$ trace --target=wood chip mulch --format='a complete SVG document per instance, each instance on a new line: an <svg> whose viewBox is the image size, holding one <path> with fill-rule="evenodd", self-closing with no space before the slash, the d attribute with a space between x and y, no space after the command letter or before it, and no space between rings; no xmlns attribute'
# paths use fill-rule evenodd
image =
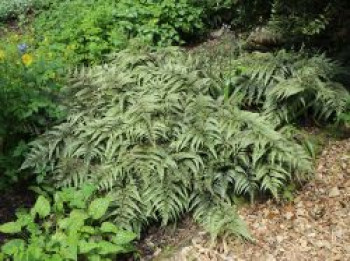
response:
<svg viewBox="0 0 350 261"><path fill-rule="evenodd" d="M177 249L171 257L164 257L160 248L149 260L172 260L176 261L195 260L205 261L209 260L236 261L306 261L310 260L331 261L350 261L350 139L339 141L330 141L318 159L317 164L315 178L301 190L291 203L281 205L273 201L241 208L240 214L248 225L255 240L252 244L234 239L224 239L213 246L204 232L192 232L191 236L186 240L191 242Z"/></svg>

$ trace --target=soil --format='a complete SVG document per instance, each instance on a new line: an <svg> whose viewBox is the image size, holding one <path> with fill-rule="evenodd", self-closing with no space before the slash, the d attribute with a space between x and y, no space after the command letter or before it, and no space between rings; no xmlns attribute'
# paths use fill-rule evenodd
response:
<svg viewBox="0 0 350 261"><path fill-rule="evenodd" d="M235 238L223 238L212 244L207 234L190 222L189 219L174 232L158 231L145 239L143 245L153 249L153 254L148 248L148 253L142 252L143 260L172 260L177 261L194 260L207 261L211 260L234 261L278 261L282 260L291 261L317 260L324 261L333 260L346 261L350 260L350 139L338 141L327 141L324 149L317 160L315 177L297 193L291 202L282 204L271 200L260 204L244 206L239 211L241 216L246 222L249 227L254 238L254 242L243 242Z"/></svg>
<svg viewBox="0 0 350 261"><path fill-rule="evenodd" d="M0 224L8 222L14 220L16 211L19 208L30 208L33 204L35 200L35 196L34 192L28 190L28 184L24 183L19 183L21 184L16 184L16 186L6 191L2 191L0 199ZM0 245L2 245L8 236L0 233Z"/></svg>

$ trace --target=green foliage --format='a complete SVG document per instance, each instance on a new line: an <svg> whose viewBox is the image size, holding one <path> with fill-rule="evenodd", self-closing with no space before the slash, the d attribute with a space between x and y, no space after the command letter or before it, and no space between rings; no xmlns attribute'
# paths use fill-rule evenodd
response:
<svg viewBox="0 0 350 261"><path fill-rule="evenodd" d="M0 4L0 21L3 20L28 12L32 7L34 2L33 0L13 0L11 1L1 1Z"/></svg>
<svg viewBox="0 0 350 261"><path fill-rule="evenodd" d="M265 114L280 121L287 122L291 122L301 118L313 116L318 120L337 119L346 109L346 104L349 97L349 93L341 84L336 81L336 76L342 72L342 68L335 62L329 59L324 55L315 55L310 57L302 52L297 53L291 52L281 51L274 53L261 53L245 54L232 62L232 67L236 72L231 75L231 91L242 96L244 105L253 108L261 110Z"/></svg>
<svg viewBox="0 0 350 261"><path fill-rule="evenodd" d="M131 243L136 238L135 234L119 228L114 224L109 222L102 222L101 219L106 213L110 200L108 197L98 198L92 201L92 196L95 190L91 185L86 185L80 190L76 190L72 188L65 188L55 193L51 204L49 199L43 196L39 196L33 208L29 212L17 212L17 221L7 223L0 225L0 232L8 234L17 234L21 233L21 237L7 241L1 248L0 258L6 259L10 258L17 261L24 260L46 261L47 260L75 260L79 259L88 260L112 260L116 255L135 251Z"/></svg>
<svg viewBox="0 0 350 261"><path fill-rule="evenodd" d="M134 38L146 45L152 45L161 46L182 43L185 37L191 35L199 34L203 25L201 19L201 8L191 5L189 0L163 0L159 1L123 0L119 1L111 0L77 0L71 1L65 0L51 6L50 10L40 14L35 21L35 27L40 36L48 38L58 53L64 53L67 49L73 49L75 54L72 58L74 63L97 63L104 59L104 55L114 51L123 49L129 45L129 40Z"/></svg>
<svg viewBox="0 0 350 261"><path fill-rule="evenodd" d="M9 1L5 0L0 1L0 21L5 21L9 19L17 18L20 16L26 15L27 13L36 10L34 9L38 9L46 7L55 2L58 2L58 0L13 0Z"/></svg>
<svg viewBox="0 0 350 261"><path fill-rule="evenodd" d="M320 3L315 4L315 1L309 1L299 0L294 2L281 0L275 0L272 7L272 17L270 22L272 26L279 28L281 32L283 27L284 34L290 37L303 36L310 36L318 34L322 32L326 27L329 23L330 17L327 16L330 7L329 2L331 1L323 1L322 4Z"/></svg>
<svg viewBox="0 0 350 261"><path fill-rule="evenodd" d="M348 97L346 105L346 108L342 114L340 115L338 123L339 123L346 126L348 129L350 126L350 97Z"/></svg>
<svg viewBox="0 0 350 261"><path fill-rule="evenodd" d="M269 17L271 8L271 1L257 0L247 0L243 1L235 0L192 0L196 5L203 8L203 12L202 16L204 22L207 27L216 27L220 26L224 23L229 24L236 29L242 29L246 30L262 22Z"/></svg>
<svg viewBox="0 0 350 261"><path fill-rule="evenodd" d="M196 219L211 231L213 236L221 232L232 233L245 237L250 237L233 209L234 195L248 196L253 200L259 193L268 193L278 198L282 186L295 178L303 178L311 169L310 158L302 146L298 145L285 130L278 131L275 125L259 114L240 110L234 96L227 100L215 95L222 87L219 83L207 77L200 61L179 51L168 50L149 54L136 54L126 51L114 55L109 64L76 70L65 91L66 102L69 107L69 116L66 122L57 125L33 143L23 168L33 168L39 174L44 175L45 181L58 186L73 185L78 187L88 182L98 185L100 193L108 193L112 199L109 215L121 227L139 232L148 221L156 219L165 224L178 219L183 213L191 211Z"/></svg>
<svg viewBox="0 0 350 261"><path fill-rule="evenodd" d="M350 7L348 1L341 0L313 1L298 0L296 1L274 0L271 11L270 25L279 30L289 41L294 40L300 40L304 41L309 39L314 36L316 36L331 30L332 35L333 34L342 27L338 24L342 18L340 14Z"/></svg>
<svg viewBox="0 0 350 261"><path fill-rule="evenodd" d="M23 155L27 149L26 142L47 128L54 121L58 119L62 116L62 112L57 103L57 95L61 85L60 70L61 66L57 60L49 60L44 53L39 53L35 51L30 38L21 38L17 35L12 34L8 34L6 39L0 41L0 103L2 107L0 114L0 172L2 176L0 180L0 189L7 186L9 182L14 181L18 178L18 171L23 159ZM22 43L22 49L21 52L17 46ZM20 40L26 41L24 45Z"/></svg>

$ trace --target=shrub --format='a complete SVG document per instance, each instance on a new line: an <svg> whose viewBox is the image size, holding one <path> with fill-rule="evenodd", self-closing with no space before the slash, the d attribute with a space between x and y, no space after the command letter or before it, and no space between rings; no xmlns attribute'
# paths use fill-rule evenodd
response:
<svg viewBox="0 0 350 261"><path fill-rule="evenodd" d="M16 180L19 174L18 170L23 160L23 155L27 148L26 142L34 137L50 126L52 122L58 119L62 116L62 112L57 103L57 95L61 85L60 74L61 65L56 61L47 60L45 53L38 53L33 49L32 42L29 38L21 38L17 35L12 34L8 34L6 40L0 41L0 102L2 106L0 114L0 173L3 174L0 181L0 189L7 186L9 182Z"/></svg>
<svg viewBox="0 0 350 261"><path fill-rule="evenodd" d="M182 43L185 36L188 35L198 34L202 27L201 16L201 8L192 6L189 0L182 0L172 1L166 0L158 1L124 0L120 1L108 0L76 0L72 1L63 1L58 4L51 7L49 11L41 13L37 18L35 22L36 31L45 36L55 45L58 52L63 52L68 48L74 49L76 55L74 59L76 63L97 63L104 59L104 55L113 51L124 49L129 43L129 39L136 38L145 44L160 46Z"/></svg>
<svg viewBox="0 0 350 261"><path fill-rule="evenodd" d="M94 189L92 186L86 185L80 190L76 190L69 187L55 193L52 204L46 196L39 196L33 208L28 212L18 212L16 221L7 223L0 225L0 232L10 234L23 234L20 238L12 239L5 243L1 248L0 258L11 258L11 260L33 260L37 261L54 260L60 261L67 260L97 260L110 260L118 254L127 253L135 251L131 243L135 237L134 233L120 229L115 225L109 222L100 222L109 206L110 199L106 197L91 199Z"/></svg>
<svg viewBox="0 0 350 261"><path fill-rule="evenodd" d="M57 125L33 143L23 168L33 167L39 175L44 175L44 180L59 187L71 184L78 187L89 182L97 185L101 193L108 193L112 199L110 216L123 228L139 232L144 225L151 220L160 220L164 224L179 219L183 213L191 211L195 219L205 226L214 236L223 232L249 236L234 210L233 197L237 195L246 195L253 199L262 192L278 197L283 185L296 178L303 178L310 170L310 158L303 147L294 142L285 130L278 131L273 123L268 122L261 114L240 110L233 98L226 100L212 95L220 85L206 76L199 61L178 51L166 51L149 54L136 54L126 51L115 55L110 64L75 71L66 92L70 115L66 122Z"/></svg>

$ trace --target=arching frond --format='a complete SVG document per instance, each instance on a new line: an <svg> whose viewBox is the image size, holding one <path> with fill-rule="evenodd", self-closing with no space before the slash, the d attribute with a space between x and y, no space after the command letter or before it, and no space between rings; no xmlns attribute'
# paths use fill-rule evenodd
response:
<svg viewBox="0 0 350 261"><path fill-rule="evenodd" d="M151 220L159 220L164 224L177 219L192 209L196 219L211 231L214 236L225 231L249 236L229 201L234 195L253 196L262 191L277 197L281 187L295 177L297 173L308 173L310 169L310 158L304 148L296 143L289 137L276 129L276 125L260 114L241 110L237 106L235 98L225 99L211 95L211 91L218 84L206 76L197 60L179 51L167 50L160 53L134 55L126 51L115 55L110 64L76 71L65 91L70 117L63 123L53 128L32 144L32 148L23 167L30 167L39 172L46 171L46 180L58 186L72 185L77 186L89 182L97 185L101 193L109 193L113 199L110 217L122 227L138 232ZM266 74L261 80L266 82Z"/></svg>

